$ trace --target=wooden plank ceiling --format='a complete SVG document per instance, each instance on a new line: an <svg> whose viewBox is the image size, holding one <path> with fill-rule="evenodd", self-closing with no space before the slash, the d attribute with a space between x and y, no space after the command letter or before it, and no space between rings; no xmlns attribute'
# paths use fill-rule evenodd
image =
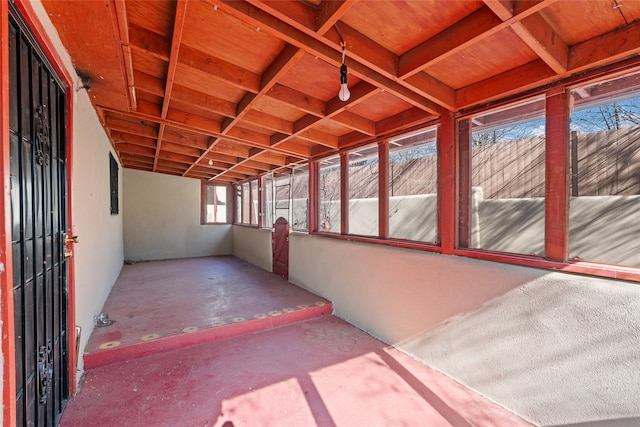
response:
<svg viewBox="0 0 640 427"><path fill-rule="evenodd" d="M640 51L640 1L602 0L478 0L456 1L428 0L315 0L311 1L141 0L60 1L43 0L44 6L73 60L77 71L90 89L89 96L124 167L220 182L237 182L270 171L291 166L432 119L447 111L455 111L549 83L556 80L637 55ZM351 98L345 102L339 101L341 38L345 41Z"/></svg>

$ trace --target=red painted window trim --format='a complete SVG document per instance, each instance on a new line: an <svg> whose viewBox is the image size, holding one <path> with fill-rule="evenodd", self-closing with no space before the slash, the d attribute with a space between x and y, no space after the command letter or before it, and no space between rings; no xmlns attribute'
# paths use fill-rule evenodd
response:
<svg viewBox="0 0 640 427"><path fill-rule="evenodd" d="M309 193L309 205L308 232L312 233L317 231L317 227L319 211L319 202L318 198L319 190L319 170L318 163L314 161L309 161L309 179L308 183Z"/></svg>
<svg viewBox="0 0 640 427"><path fill-rule="evenodd" d="M471 119L462 119L457 121L458 153L458 160L457 164L458 168L459 184L459 188L458 193L459 197L458 212L459 217L458 224L458 247L468 247L471 243L471 191L472 187L471 178Z"/></svg>
<svg viewBox="0 0 640 427"><path fill-rule="evenodd" d="M546 139L545 148L545 256L548 260L564 262L568 259L569 247L569 149L570 145L569 132L570 121L569 104L569 92L560 87L547 93L546 97L545 116Z"/></svg>
<svg viewBox="0 0 640 427"><path fill-rule="evenodd" d="M379 182L378 203L379 237L382 239L387 239L389 235L389 143L385 140L378 143L378 153L379 171L378 176Z"/></svg>
<svg viewBox="0 0 640 427"><path fill-rule="evenodd" d="M456 176L457 166L457 152L455 130L455 121L452 112L443 112L440 125L437 134L438 158L438 234L443 253L448 254L452 253L457 244L457 206L456 202L457 198L457 180Z"/></svg>
<svg viewBox="0 0 640 427"><path fill-rule="evenodd" d="M340 194L341 226L341 235L347 235L349 231L349 165L348 152L344 152L340 154Z"/></svg>
<svg viewBox="0 0 640 427"><path fill-rule="evenodd" d="M262 230L263 226L263 211L264 205L263 196L263 175L259 175L257 179L257 189L258 193L257 197L258 203L258 209L257 216L258 214L257 223L257 227Z"/></svg>

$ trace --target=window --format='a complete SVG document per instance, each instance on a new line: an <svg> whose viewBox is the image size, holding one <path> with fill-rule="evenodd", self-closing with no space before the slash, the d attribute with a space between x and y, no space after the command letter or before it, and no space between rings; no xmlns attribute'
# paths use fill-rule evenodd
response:
<svg viewBox="0 0 640 427"><path fill-rule="evenodd" d="M270 173L263 176L262 183L262 201L262 228L269 229L273 228L273 212L274 208L273 201L273 175L274 174Z"/></svg>
<svg viewBox="0 0 640 427"><path fill-rule="evenodd" d="M378 144L373 144L352 152L348 154L349 212L349 234L368 236L379 236L378 210L379 200L379 169Z"/></svg>
<svg viewBox="0 0 640 427"><path fill-rule="evenodd" d="M438 165L436 139L437 127L431 127L417 132L404 135L389 141L389 237L394 238L436 243L437 239L437 187Z"/></svg>
<svg viewBox="0 0 640 427"><path fill-rule="evenodd" d="M229 210L227 209L229 205L228 200L228 186L224 185L206 184L202 184L202 191L201 203L202 207L202 218L201 222L204 224L221 223L225 223L229 222L228 214Z"/></svg>
<svg viewBox="0 0 640 427"><path fill-rule="evenodd" d="M281 217L286 219L290 224L291 220L290 215L291 191L291 174L287 172L287 173L275 175L273 183L274 185L274 217L276 221Z"/></svg>
<svg viewBox="0 0 640 427"><path fill-rule="evenodd" d="M250 224L251 205L250 194L250 185L247 181L247 183L242 184L241 189L242 187L242 214L241 219L242 217L241 223L246 224Z"/></svg>
<svg viewBox="0 0 640 427"><path fill-rule="evenodd" d="M544 98L538 97L527 102L488 112L472 117L471 152L471 190L470 247L525 254L544 255L544 205L545 183L545 137Z"/></svg>
<svg viewBox="0 0 640 427"><path fill-rule="evenodd" d="M251 194L251 207L250 222L253 226L258 224L258 210L259 206L258 205L259 194L258 189L258 181L259 180L255 179L250 182Z"/></svg>
<svg viewBox="0 0 640 427"><path fill-rule="evenodd" d="M118 164L112 153L109 153L110 177L110 211L111 215L117 215L119 212L119 183L118 179L119 173L119 169Z"/></svg>
<svg viewBox="0 0 640 427"><path fill-rule="evenodd" d="M319 203L318 230L326 232L341 233L341 227L340 169L340 156L330 157L319 162L319 190L318 197Z"/></svg>
<svg viewBox="0 0 640 427"><path fill-rule="evenodd" d="M236 195L235 214L236 214L235 218L235 222L239 224L240 224L242 223L243 215L242 190L242 186L240 185L236 185L235 188Z"/></svg>
<svg viewBox="0 0 640 427"><path fill-rule="evenodd" d="M292 193L291 198L292 214L291 229L295 231L308 231L309 207L309 168L307 164L294 168L292 172Z"/></svg>
<svg viewBox="0 0 640 427"><path fill-rule="evenodd" d="M574 107L571 117L570 160L571 176L570 183L571 193L569 221L569 257L576 260L584 260L629 266L640 267L640 252L637 245L640 240L640 156L640 73L574 89L571 93Z"/></svg>

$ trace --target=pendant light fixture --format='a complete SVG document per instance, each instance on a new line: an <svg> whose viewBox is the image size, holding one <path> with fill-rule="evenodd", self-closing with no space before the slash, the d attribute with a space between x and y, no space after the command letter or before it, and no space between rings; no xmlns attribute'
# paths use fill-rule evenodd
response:
<svg viewBox="0 0 640 427"><path fill-rule="evenodd" d="M335 28L340 38L342 53L342 58L340 70L340 89L338 94L338 98L342 101L347 101L350 97L350 92L347 85L348 81L347 75L348 73L347 67L345 63L346 49L346 44L336 24Z"/></svg>
<svg viewBox="0 0 640 427"><path fill-rule="evenodd" d="M347 81L348 83L347 76L348 72L346 64L344 63L345 57L345 44L343 40L342 45L342 63L340 69L340 89L338 94L338 98L342 101L347 101L350 97L350 92L348 88Z"/></svg>

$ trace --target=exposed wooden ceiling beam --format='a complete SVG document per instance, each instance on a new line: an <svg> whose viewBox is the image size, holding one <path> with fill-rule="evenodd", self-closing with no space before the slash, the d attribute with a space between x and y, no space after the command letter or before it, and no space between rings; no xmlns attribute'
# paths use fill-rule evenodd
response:
<svg viewBox="0 0 640 427"><path fill-rule="evenodd" d="M397 78L398 59L396 55L344 23L333 23L338 27L343 39L347 44L347 56L350 60L345 60L350 69L356 67L354 74L369 82L371 71L373 71L383 78L388 80L383 85L392 90L395 84L399 92L394 94L413 104L412 100L403 98L404 89L399 89L401 85L406 87L410 85ZM249 0L253 5L280 20L287 25L291 26L294 31L298 31L318 41L335 50L341 51L341 43L340 36L337 31L328 32L324 34L315 31L315 26L307 23L308 19L300 19L300 15L307 16L314 15L312 8L303 5L307 10L306 14L300 13L300 6L291 7L289 2L274 2L259 0ZM455 94L454 90L429 75L430 84L427 88L419 87L417 92L431 102L450 109L454 109L455 101ZM359 70L368 70L364 76L358 74ZM355 59L357 64L353 64L351 58ZM439 111L439 107L435 107L435 111ZM304 43L309 47L308 41ZM379 79L378 84L383 83ZM421 104L416 106L423 108Z"/></svg>
<svg viewBox="0 0 640 427"><path fill-rule="evenodd" d="M551 69L547 63L540 59L507 72L479 82L458 91L458 107L463 108L490 100L502 96L506 96L544 85L564 77L609 63L614 59L622 59L640 53L640 21L626 26L571 47L568 54L569 62L568 68L564 73L560 74Z"/></svg>
<svg viewBox="0 0 640 427"><path fill-rule="evenodd" d="M254 26L260 27L271 34L312 54L337 67L341 64L341 47L309 30L311 35L284 22L255 6L247 3L228 0L208 0L208 2L222 9L226 12ZM353 59L347 56L346 62L351 73L361 79L380 87L384 87L389 92L403 100L417 107L433 113L439 113L443 107L431 100L417 94L392 78L385 77ZM268 4L260 2L261 7L269 8Z"/></svg>
<svg viewBox="0 0 640 427"><path fill-rule="evenodd" d="M188 46L182 46L179 59L179 68L186 72L196 75L202 75L206 78L213 78L222 82L238 88L242 90L254 93L258 93L260 89L260 80L261 76L231 63L204 53Z"/></svg>
<svg viewBox="0 0 640 427"><path fill-rule="evenodd" d="M353 6L357 3L357 0L335 0L333 1L324 1L320 3L320 6L316 14L316 32L321 35L325 35Z"/></svg>
<svg viewBox="0 0 640 427"><path fill-rule="evenodd" d="M369 136L374 136L376 131L376 127L374 122L363 117L355 114L349 111L345 111L335 115L331 119L335 121L354 130Z"/></svg>
<svg viewBox="0 0 640 427"><path fill-rule="evenodd" d="M534 14L516 23L512 24L512 28L517 35L546 63L558 74L563 74L567 71L569 48L555 32L540 14Z"/></svg>
<svg viewBox="0 0 640 427"><path fill-rule="evenodd" d="M294 49L289 46L285 47L260 79L259 96L255 96L250 93L245 96L245 99L239 103L235 117L228 119L221 127L220 136L212 142L208 149L202 154L201 159L220 142L222 137L233 132L237 132L236 125L250 110L260 97L269 92L276 83L278 78L289 70L299 59L304 54L298 49ZM269 141L266 146L270 146Z"/></svg>
<svg viewBox="0 0 640 427"><path fill-rule="evenodd" d="M535 2L532 6L522 10L516 10L516 3L503 0L485 0L485 4L501 19L506 23L508 23L517 35L544 61L558 74L567 72L569 47L551 27L541 15L537 12L552 3L552 0Z"/></svg>
<svg viewBox="0 0 640 427"><path fill-rule="evenodd" d="M166 120L173 89L182 37L185 21L187 5L187 0L177 0L176 7L173 32L171 46L171 50L165 85L164 95L160 118ZM166 124L161 123L159 129L154 162L153 171L155 171L161 148Z"/></svg>
<svg viewBox="0 0 640 427"><path fill-rule="evenodd" d="M584 42L571 47L569 54L569 64L568 71L573 73L582 71L633 55L640 53L640 20L634 23L617 29L609 33L596 37Z"/></svg>
<svg viewBox="0 0 640 427"><path fill-rule="evenodd" d="M488 7L482 7L477 11L407 52L399 58L398 71L398 77L404 79L408 78L430 66L451 56L467 48L493 33L496 27L500 25L501 21Z"/></svg>
<svg viewBox="0 0 640 427"><path fill-rule="evenodd" d="M324 117L326 113L325 102L319 99L315 98L296 90L276 83L266 94L268 96L295 107L306 113L315 115L319 117Z"/></svg>
<svg viewBox="0 0 640 427"><path fill-rule="evenodd" d="M117 38L120 42L121 47L120 56L120 60L124 69L124 81L126 81L128 92L128 102L129 100L128 110L137 110L137 102L133 71L133 63L128 30L129 27L127 17L126 4L125 0L115 0L115 2L111 3L115 8L116 22L115 28L117 28L118 37Z"/></svg>

